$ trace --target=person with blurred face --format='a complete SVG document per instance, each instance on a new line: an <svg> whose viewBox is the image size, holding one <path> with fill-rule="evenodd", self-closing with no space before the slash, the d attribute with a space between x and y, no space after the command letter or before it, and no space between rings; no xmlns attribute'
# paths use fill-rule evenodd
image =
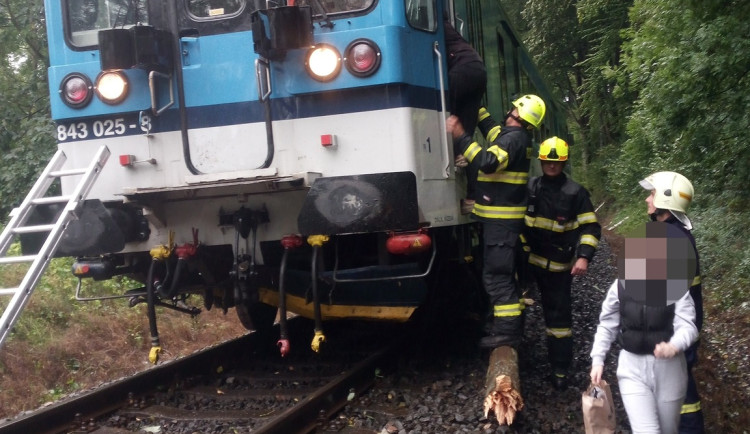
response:
<svg viewBox="0 0 750 434"><path fill-rule="evenodd" d="M645 200L650 221L645 228L646 237L625 240L618 278L610 288L603 303L591 354L592 364L590 375L592 384L598 385L602 378L605 358L612 342L616 339L622 348L618 360L617 375L619 388L633 433L658 433L667 434L703 432L703 420L696 389L690 371L695 359L695 350L702 322L702 304L698 253L691 233L692 225L686 213L695 193L689 179L676 172L655 172L639 182L649 193Z"/></svg>

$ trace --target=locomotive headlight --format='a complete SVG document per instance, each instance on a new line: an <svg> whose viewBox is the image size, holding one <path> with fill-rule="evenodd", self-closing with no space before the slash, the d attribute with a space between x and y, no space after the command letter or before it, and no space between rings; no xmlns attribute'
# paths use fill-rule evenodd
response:
<svg viewBox="0 0 750 434"><path fill-rule="evenodd" d="M128 80L124 73L120 71L103 71L98 77L96 83L96 92L100 99L104 102L112 105L120 103L127 95L128 91Z"/></svg>
<svg viewBox="0 0 750 434"><path fill-rule="evenodd" d="M374 74L380 66L381 58L381 53L379 47L373 41L365 39L358 39L349 44L345 51L345 64L348 71L352 74L359 77L365 77Z"/></svg>
<svg viewBox="0 0 750 434"><path fill-rule="evenodd" d="M78 73L70 73L64 77L61 83L59 91L61 98L66 105L72 108L83 108L91 101L93 93L93 87L90 79L85 75Z"/></svg>
<svg viewBox="0 0 750 434"><path fill-rule="evenodd" d="M331 80L337 76L341 69L341 58L339 53L334 47L323 44L319 44L309 51L306 61L306 65L308 72L314 79L325 82Z"/></svg>

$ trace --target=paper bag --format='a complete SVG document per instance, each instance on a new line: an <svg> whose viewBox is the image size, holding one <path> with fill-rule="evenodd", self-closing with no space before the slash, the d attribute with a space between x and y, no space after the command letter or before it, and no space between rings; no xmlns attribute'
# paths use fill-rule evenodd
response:
<svg viewBox="0 0 750 434"><path fill-rule="evenodd" d="M585 429L585 434L614 434L616 426L615 410L610 387L603 379L598 387L592 384L582 393L582 406Z"/></svg>

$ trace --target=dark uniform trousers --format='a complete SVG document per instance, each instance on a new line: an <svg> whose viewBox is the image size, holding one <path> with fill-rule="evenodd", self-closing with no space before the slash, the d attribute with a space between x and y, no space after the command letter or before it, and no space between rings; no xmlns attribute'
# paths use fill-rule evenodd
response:
<svg viewBox="0 0 750 434"><path fill-rule="evenodd" d="M701 434L705 433L704 426L704 419L696 384L693 375L693 368L697 361L697 345L693 344L685 353L687 364L688 379L686 396L682 406L679 428L679 434Z"/></svg>
<svg viewBox="0 0 750 434"><path fill-rule="evenodd" d="M492 310L492 321L488 328L490 336L500 338L479 345L497 347L501 344L516 344L522 335L522 322L519 290L515 276L517 251L520 247L519 237L524 225L524 217L531 145L531 136L525 129L515 126L500 128L485 110L480 110L478 126L490 145L485 148L476 143L468 133L454 140L454 144L471 165L478 169L475 200L473 211L474 218L482 222L484 254L483 269L483 282Z"/></svg>
<svg viewBox="0 0 750 434"><path fill-rule="evenodd" d="M701 403L693 373L693 369L698 361L698 356L697 352L699 345L699 341L691 345L684 353L686 358L688 378L686 395L682 405L679 429L679 434L705 434L703 413L701 407ZM700 274L700 267L697 266L697 274L690 288L690 292L696 307L696 325L700 331L702 329L703 319L702 285Z"/></svg>
<svg viewBox="0 0 750 434"><path fill-rule="evenodd" d="M566 374L572 362L573 354L571 295L572 276L569 270L558 272L549 271L535 266L531 266L540 293L547 332L547 341L548 355L554 374Z"/></svg>
<svg viewBox="0 0 750 434"><path fill-rule="evenodd" d="M520 338L522 334L522 310L520 302L520 291L515 277L517 252L520 247L519 238L520 231L502 224L485 222L483 226L484 236L484 252L483 283L493 310L490 334L496 336L506 336L514 338Z"/></svg>

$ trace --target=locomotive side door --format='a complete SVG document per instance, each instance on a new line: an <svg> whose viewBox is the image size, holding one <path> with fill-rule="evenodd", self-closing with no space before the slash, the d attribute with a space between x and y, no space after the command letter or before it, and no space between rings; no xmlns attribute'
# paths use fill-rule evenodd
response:
<svg viewBox="0 0 750 434"><path fill-rule="evenodd" d="M412 33L410 37L411 45L402 49L411 51L405 57L416 60L409 65L408 72L420 77L416 82L436 90L437 101L435 101L436 110L415 113L415 141L418 151L422 180L443 181L454 177L452 158L452 141L447 134L445 121L448 115L447 98L448 77L445 56L444 39L441 26L440 10L437 0L413 0L404 2L407 22Z"/></svg>
<svg viewBox="0 0 750 434"><path fill-rule="evenodd" d="M176 3L179 26L179 45L185 110L183 123L183 146L187 148L185 158L191 160L186 162L191 171L204 174L252 170L266 167L270 164L272 149L269 145L265 118L256 81L256 55L253 50L253 41L251 27L252 2L233 0L187 0Z"/></svg>

